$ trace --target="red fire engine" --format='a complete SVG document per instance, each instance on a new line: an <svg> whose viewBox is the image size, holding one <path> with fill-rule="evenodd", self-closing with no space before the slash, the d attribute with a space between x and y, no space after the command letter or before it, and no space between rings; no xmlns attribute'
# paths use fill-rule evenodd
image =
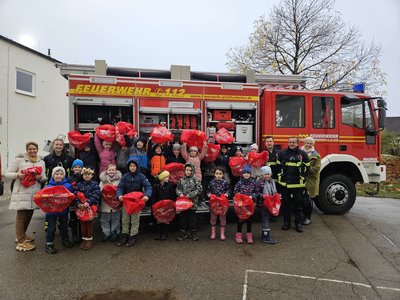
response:
<svg viewBox="0 0 400 300"><path fill-rule="evenodd" d="M380 182L386 179L386 168L379 163L381 142L380 131L385 125L385 100L372 98L363 93L350 93L326 91L308 91L299 89L305 82L304 78L293 76L281 76L253 75L252 83L247 83L249 76L211 73L201 73L189 72L190 76L189 80L173 80L169 75L138 71L132 72L107 70L107 75L69 75L70 130L91 131L102 122L126 121L132 123L140 135L148 135L153 127L158 124L163 124L175 134L177 140L184 129L197 129L205 131L211 141L215 131L224 126L234 135L237 144L247 146L255 142L262 147L265 136L270 135L274 137L275 145L279 149L285 149L289 137L294 136L301 138L312 136L316 141L316 149L320 152L322 159L320 194L316 206L326 213L342 214L350 210L356 199L355 183L376 183L378 188Z"/></svg>

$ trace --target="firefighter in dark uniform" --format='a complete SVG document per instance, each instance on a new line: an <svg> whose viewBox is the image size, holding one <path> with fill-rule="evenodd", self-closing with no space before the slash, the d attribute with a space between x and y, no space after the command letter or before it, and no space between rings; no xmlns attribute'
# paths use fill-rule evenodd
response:
<svg viewBox="0 0 400 300"><path fill-rule="evenodd" d="M295 227L297 232L303 232L302 221L303 191L305 187L305 177L310 165L307 153L302 150L298 147L298 137L290 137L288 141L288 148L282 151L278 154L277 165L280 169L278 176L278 182L281 186L282 200L282 206L281 206L284 222L282 229L287 231L291 226L290 220L292 210L294 211L295 217Z"/></svg>
<svg viewBox="0 0 400 300"><path fill-rule="evenodd" d="M266 136L265 141L265 149L268 153L268 162L265 164L271 167L272 173L272 178L277 184L278 180L279 166L276 164L279 152L274 146L274 140L272 136ZM279 191L280 186L278 184L277 187L278 191L280 194L280 189Z"/></svg>

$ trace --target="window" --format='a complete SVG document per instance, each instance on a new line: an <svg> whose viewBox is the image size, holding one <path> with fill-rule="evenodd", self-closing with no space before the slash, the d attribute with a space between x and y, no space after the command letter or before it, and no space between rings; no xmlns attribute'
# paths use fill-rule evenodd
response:
<svg viewBox="0 0 400 300"><path fill-rule="evenodd" d="M346 101L348 100L342 98L341 105L341 107L342 123L350 126L359 128L363 128L363 103L360 101Z"/></svg>
<svg viewBox="0 0 400 300"><path fill-rule="evenodd" d="M312 111L313 124L313 128L334 128L335 126L334 103L334 99L330 97L313 97L312 103L313 113Z"/></svg>
<svg viewBox="0 0 400 300"><path fill-rule="evenodd" d="M278 95L276 98L276 127L296 128L300 128L304 127L304 113L305 109L304 98L303 96L289 95Z"/></svg>
<svg viewBox="0 0 400 300"><path fill-rule="evenodd" d="M16 92L19 93L32 96L35 96L35 74L25 71L18 69L16 71Z"/></svg>

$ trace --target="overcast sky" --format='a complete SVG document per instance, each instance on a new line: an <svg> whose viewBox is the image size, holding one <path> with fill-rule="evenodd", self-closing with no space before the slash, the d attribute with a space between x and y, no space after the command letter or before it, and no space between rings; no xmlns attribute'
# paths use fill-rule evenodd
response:
<svg viewBox="0 0 400 300"><path fill-rule="evenodd" d="M253 29L253 22L261 15L268 14L273 4L277 4L280 0L204 0L200 1L180 0L111 0L42 0L38 1L26 0L0 0L0 34L15 41L24 43L45 54L49 47L53 57L66 63L81 64L94 64L94 59L105 59L109 66L168 69L171 64L190 65L193 71L226 71L226 54L230 48L244 45ZM400 70L400 0L336 0L335 8L341 13L346 23L359 26L363 39L368 42L373 40L382 46L384 51L381 61L381 67L387 74L388 116L400 116L400 84L397 74Z"/></svg>

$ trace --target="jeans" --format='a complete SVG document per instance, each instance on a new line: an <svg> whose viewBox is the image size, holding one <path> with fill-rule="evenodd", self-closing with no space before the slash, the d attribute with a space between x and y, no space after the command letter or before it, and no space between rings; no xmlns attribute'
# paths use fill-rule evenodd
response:
<svg viewBox="0 0 400 300"><path fill-rule="evenodd" d="M113 233L119 233L120 221L121 212L119 211L116 212L102 212L101 215L100 219L102 231L104 235L109 236Z"/></svg>
<svg viewBox="0 0 400 300"><path fill-rule="evenodd" d="M264 206L260 207L260 208L262 220L262 230L264 231L269 230L269 213L267 209Z"/></svg>
<svg viewBox="0 0 400 300"><path fill-rule="evenodd" d="M57 225L57 219L59 219L60 226L60 230L62 241L64 241L68 240L68 215L66 212L65 214L59 215L47 215L46 217L48 224L48 226L46 234L46 241L49 245L53 243Z"/></svg>

